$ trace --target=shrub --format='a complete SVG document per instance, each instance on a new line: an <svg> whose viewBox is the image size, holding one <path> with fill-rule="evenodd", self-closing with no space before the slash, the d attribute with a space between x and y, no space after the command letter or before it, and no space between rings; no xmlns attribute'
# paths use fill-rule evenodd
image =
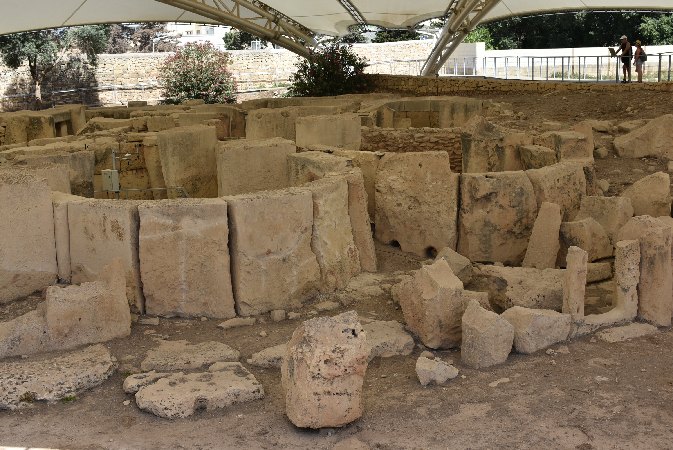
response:
<svg viewBox="0 0 673 450"><path fill-rule="evenodd" d="M160 73L159 77L164 87L165 102L174 104L193 99L200 99L207 103L233 103L236 99L236 85L231 73L227 70L228 58L226 53L218 50L210 43L201 44L195 43L190 43L179 49L173 56L168 58L160 68Z"/></svg>
<svg viewBox="0 0 673 450"><path fill-rule="evenodd" d="M363 91L366 87L366 80L364 73L367 63L365 59L358 56L352 51L352 46L334 42L322 48L312 51L308 58L301 60L297 65L297 72L290 77L291 85L287 94L293 96L331 96Z"/></svg>

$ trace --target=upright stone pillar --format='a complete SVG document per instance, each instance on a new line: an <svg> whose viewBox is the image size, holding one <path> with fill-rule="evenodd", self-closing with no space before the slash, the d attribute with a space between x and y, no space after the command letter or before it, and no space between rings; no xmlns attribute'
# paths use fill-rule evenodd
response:
<svg viewBox="0 0 673 450"><path fill-rule="evenodd" d="M654 228L640 238L640 281L638 287L639 304L638 309L638 316L644 320L658 326L670 326L673 309L673 277L671 265L671 252L672 230L668 228Z"/></svg>
<svg viewBox="0 0 673 450"><path fill-rule="evenodd" d="M638 285L640 278L640 245L638 241L634 240L618 241L615 246L615 261L614 265L615 293L614 308L622 313L624 318L628 320L632 320L636 318L638 311Z"/></svg>
<svg viewBox="0 0 673 450"><path fill-rule="evenodd" d="M584 250L575 246L571 246L568 250L566 261L565 280L564 284L562 312L565 314L570 314L574 322L582 321L584 317L584 305L587 273L588 253Z"/></svg>

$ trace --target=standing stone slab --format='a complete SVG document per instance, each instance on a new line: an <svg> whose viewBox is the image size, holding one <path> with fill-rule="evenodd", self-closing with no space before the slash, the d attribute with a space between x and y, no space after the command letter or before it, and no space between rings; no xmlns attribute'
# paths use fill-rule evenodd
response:
<svg viewBox="0 0 673 450"><path fill-rule="evenodd" d="M354 310L334 317L321 317L309 320L296 329L288 345L286 356L282 364L282 384L285 395L286 413L291 422L298 427L307 428L341 427L358 419L362 414L362 388L370 349L366 341L366 335Z"/></svg>
<svg viewBox="0 0 673 450"><path fill-rule="evenodd" d="M353 165L361 170L364 180L364 184L367 195L367 209L372 222L375 218L375 199L376 191L375 187L376 181L376 176L379 164L383 154L379 152L358 151L352 150L343 150L339 149L333 151L333 155L347 158L352 161Z"/></svg>
<svg viewBox="0 0 673 450"><path fill-rule="evenodd" d="M0 246L0 304L23 297L54 283L57 276L57 267L53 211L50 191L46 181L24 171L1 170L0 175Z"/></svg>
<svg viewBox="0 0 673 450"><path fill-rule="evenodd" d="M231 282L228 239L227 203L220 199L176 199L149 202L139 206L140 224L139 244L140 248L140 267L146 303L147 314L166 316L228 318L236 316Z"/></svg>
<svg viewBox="0 0 673 450"><path fill-rule="evenodd" d="M551 268L555 268L557 256L560 248L559 239L559 232L561 224L561 213L559 205L543 202L534 225L522 266L540 269Z"/></svg>
<svg viewBox="0 0 673 450"><path fill-rule="evenodd" d="M621 196L631 199L635 216L648 215L655 217L662 216L671 216L671 202L670 187L671 183L669 173L659 172L645 177L637 181L631 186L622 192Z"/></svg>
<svg viewBox="0 0 673 450"><path fill-rule="evenodd" d="M320 267L321 276L320 291L325 292L331 292L345 287L350 279L361 271L358 250L354 243L351 223L348 211L348 183L345 178L330 177L322 179L305 185L306 189L311 190L313 201L313 230L311 242L311 247Z"/></svg>
<svg viewBox="0 0 673 450"><path fill-rule="evenodd" d="M358 114L350 113L333 115L297 117L296 122L296 139L297 147L304 148L314 145L329 145L341 148L355 150L359 150L361 146L361 121Z"/></svg>
<svg viewBox="0 0 673 450"><path fill-rule="evenodd" d="M514 328L514 346L517 352L527 354L533 353L537 351L548 347L554 344L568 339L571 329L571 316L568 314L562 314L552 310L536 309L532 309L516 306L509 309L502 314L502 317L512 324Z"/></svg>
<svg viewBox="0 0 673 450"><path fill-rule="evenodd" d="M587 261L588 253L579 247L572 246L568 250L563 296L563 313L571 316L573 321L581 321L584 316L584 304L586 287L587 267Z"/></svg>
<svg viewBox="0 0 673 450"><path fill-rule="evenodd" d="M458 252L475 262L501 262L507 264L520 264L524 257L538 209L532 184L524 172L504 172L500 173L476 174L461 174L461 196L459 226Z"/></svg>
<svg viewBox="0 0 673 450"><path fill-rule="evenodd" d="M471 301L462 318L463 341L461 347L461 359L464 364L472 368L478 369L485 368L505 362L512 348L514 337L514 328L507 320L495 313L482 308L476 301Z"/></svg>
<svg viewBox="0 0 673 450"><path fill-rule="evenodd" d="M614 307L622 312L625 319L632 320L636 318L638 311L638 286L640 279L640 246L638 241L634 240L618 241L615 247L615 272L614 277L616 282Z"/></svg>
<svg viewBox="0 0 673 450"><path fill-rule="evenodd" d="M255 315L278 309L290 310L300 307L303 302L317 293L320 279L320 268L311 247L313 227L313 206L312 195L309 190L297 188L225 198L229 206L232 276L237 312L243 316Z"/></svg>
<svg viewBox="0 0 673 450"><path fill-rule="evenodd" d="M534 189L538 207L544 202L548 202L556 204L560 206L562 215L565 222L573 219L579 210L582 198L587 192L587 184L582 163L568 162L563 162L538 169L527 170L526 173L530 180Z"/></svg>
<svg viewBox="0 0 673 450"><path fill-rule="evenodd" d="M89 200L80 202L72 202L68 204L68 219L70 227L70 249L72 282L77 283L96 280L104 267L117 258L121 259L126 275L127 299L137 312L144 312L144 300L140 275L138 247L138 236L139 226L138 205L142 202L129 200L124 201L112 200Z"/></svg>
<svg viewBox="0 0 673 450"><path fill-rule="evenodd" d="M352 169L352 164L349 159L320 151L307 151L287 156L286 165L288 169L289 182L291 186L299 186L323 178L330 173L343 173Z"/></svg>
<svg viewBox="0 0 673 450"><path fill-rule="evenodd" d="M459 175L451 172L448 153L444 152L414 152L416 153L385 154L378 167L376 186L376 238L383 243L397 242L403 251L425 256L445 247L455 248L457 236L458 195Z"/></svg>
<svg viewBox="0 0 673 450"><path fill-rule="evenodd" d="M68 217L68 203L75 201L85 201L85 198L59 192L51 191L54 216L54 230L56 246L56 252L59 280L66 282L71 282L70 239L70 233Z"/></svg>

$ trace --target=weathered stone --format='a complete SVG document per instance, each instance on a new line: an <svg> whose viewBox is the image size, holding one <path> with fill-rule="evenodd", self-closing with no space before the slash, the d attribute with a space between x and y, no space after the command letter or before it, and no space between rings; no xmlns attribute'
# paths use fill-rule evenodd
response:
<svg viewBox="0 0 673 450"><path fill-rule="evenodd" d="M23 297L54 283L57 276L57 267L53 211L50 191L45 181L26 171L2 170L0 174L0 211L4 212L0 216L0 304Z"/></svg>
<svg viewBox="0 0 673 450"><path fill-rule="evenodd" d="M587 183L582 164L575 162L563 162L538 169L527 170L526 173L529 178L534 190L538 208L545 202L553 203L560 206L564 221L572 220L579 210L582 198L587 192Z"/></svg>
<svg viewBox="0 0 673 450"><path fill-rule="evenodd" d="M51 191L54 219L54 229L56 249L56 254L59 280L66 282L71 282L70 236L69 224L68 217L68 203L75 201L81 201L85 198L59 192Z"/></svg>
<svg viewBox="0 0 673 450"><path fill-rule="evenodd" d="M300 117L329 114L337 114L338 108L334 106L289 106L291 107L271 108L260 108L250 112L245 119L245 134L248 139L266 139L278 137L295 141L296 139L296 121Z"/></svg>
<svg viewBox="0 0 673 450"><path fill-rule="evenodd" d="M615 246L615 277L616 284L614 304L614 308L622 312L625 319L632 320L636 318L638 310L638 286L640 279L640 247L638 241L634 240L617 242Z"/></svg>
<svg viewBox="0 0 673 450"><path fill-rule="evenodd" d="M367 208L371 222L374 221L375 217L376 188L375 190L376 178L379 164L383 154L374 152L334 149L333 155L347 158L352 161L353 165L361 170L364 181L364 187L366 191L367 204Z"/></svg>
<svg viewBox="0 0 673 450"><path fill-rule="evenodd" d="M320 276L320 268L311 247L313 224L313 204L311 192L302 188L225 198L229 206L232 279L238 315L249 316L263 313L276 309L291 309L300 307L303 302L317 293Z"/></svg>
<svg viewBox="0 0 673 450"><path fill-rule="evenodd" d="M97 345L56 357L40 356L23 361L11 362L6 362L0 365L0 409L6 409L13 410L29 406L36 401L55 401L69 397L99 385L112 375L116 367L115 359L103 345Z"/></svg>
<svg viewBox="0 0 673 450"><path fill-rule="evenodd" d="M354 310L334 317L321 317L309 320L296 329L288 345L287 353L282 365L282 384L285 395L286 413L292 424L302 428L341 427L359 418L362 414L362 389L369 351L366 341L366 335Z"/></svg>
<svg viewBox="0 0 673 450"><path fill-rule="evenodd" d="M588 252L589 261L593 261L612 256L613 252L613 247L606 232L600 224L594 218L589 217L584 219L578 220L571 222L562 222L560 229L560 250L558 254L557 265L564 266L564 261L569 247L576 246Z"/></svg>
<svg viewBox="0 0 673 450"><path fill-rule="evenodd" d="M270 312L270 317L273 322L280 322L285 320L286 318L286 311L284 310L274 310Z"/></svg>
<svg viewBox="0 0 673 450"><path fill-rule="evenodd" d="M495 313L482 308L476 301L471 301L468 306L462 318L462 328L463 338L461 348L461 361L466 365L472 368L479 369L485 368L505 362L512 349L514 338L514 328L507 320Z"/></svg>
<svg viewBox="0 0 673 450"><path fill-rule="evenodd" d="M252 317L236 317L225 321L219 324L218 327L226 330L227 329L235 328L243 326L250 326L256 324L256 318Z"/></svg>
<svg viewBox="0 0 673 450"><path fill-rule="evenodd" d="M611 343L621 342L654 334L658 332L658 328L653 325L641 323L632 323L628 325L602 330L595 335L600 339L606 342Z"/></svg>
<svg viewBox="0 0 673 450"><path fill-rule="evenodd" d="M584 250L575 246L571 246L568 250L565 274L563 296L563 313L571 316L573 321L579 321L583 319L584 315L584 305L587 274L587 261L588 253Z"/></svg>
<svg viewBox="0 0 673 450"><path fill-rule="evenodd" d="M589 139L585 134L577 131L553 131L542 134L535 139L535 144L546 146L554 150L559 161L574 159L593 159L593 139Z"/></svg>
<svg viewBox="0 0 673 450"><path fill-rule="evenodd" d="M459 224L458 252L475 262L500 262L508 264L520 264L524 257L538 209L532 184L524 172L505 172L501 173L477 174L461 174L461 202Z"/></svg>
<svg viewBox="0 0 673 450"><path fill-rule="evenodd" d="M418 379L422 386L426 386L432 384L441 385L450 379L456 378L459 374L459 370L453 366L437 359L430 359L422 356L417 359L415 368Z"/></svg>
<svg viewBox="0 0 673 450"><path fill-rule="evenodd" d="M444 259L451 269L452 272L465 284L469 283L473 275L473 270L471 261L467 258L448 247L446 247L439 251L435 260Z"/></svg>
<svg viewBox="0 0 673 450"><path fill-rule="evenodd" d="M276 346L270 347L251 355L250 359L247 360L247 363L254 366L262 368L276 368L280 369L287 350L287 344L281 344Z"/></svg>
<svg viewBox="0 0 673 450"><path fill-rule="evenodd" d="M637 181L631 186L622 192L621 197L631 198L635 216L648 215L655 217L662 216L671 216L670 177L668 173L658 172L645 177Z"/></svg>
<svg viewBox="0 0 673 450"><path fill-rule="evenodd" d="M373 321L362 324L367 337L367 345L370 349L369 357L369 361L377 357L388 357L412 354L415 344L411 335L404 330L404 326L396 321Z"/></svg>
<svg viewBox="0 0 673 450"><path fill-rule="evenodd" d="M263 140L249 140L245 139L225 141L216 149L217 163L218 196L245 194L258 191L280 189L291 186L288 167L288 158L296 153L296 148L294 142L279 138Z"/></svg>
<svg viewBox="0 0 673 450"><path fill-rule="evenodd" d="M139 244L140 269L145 297L145 307L148 314L166 316L228 318L235 316L230 270L228 238L227 203L219 199L176 199L149 202L139 206L140 223Z"/></svg>
<svg viewBox="0 0 673 450"><path fill-rule="evenodd" d="M622 197L585 196L582 200L580 210L575 220L581 220L587 218L592 218L598 222L604 229L611 241L614 243L616 234L633 215L634 211L630 198Z"/></svg>
<svg viewBox="0 0 673 450"><path fill-rule="evenodd" d="M263 398L264 390L262 386L251 373L246 370L240 363L233 362L218 365L218 370L201 373L184 374L179 372L160 379L150 385L141 387L135 395L136 402L139 408L158 416L171 419L189 417L199 410L212 410L225 408L234 404L247 402Z"/></svg>
<svg viewBox="0 0 673 450"><path fill-rule="evenodd" d="M313 202L313 229L311 241L311 248L316 257L321 273L320 290L325 293L344 288L350 279L361 271L359 253L353 239L352 227L348 210L348 182L343 178L330 177L315 181L305 185L306 189L311 190Z"/></svg>
<svg viewBox="0 0 673 450"><path fill-rule="evenodd" d="M600 262L598 263L588 263L587 268L587 283L592 283L606 280L612 278L612 266L610 262Z"/></svg>
<svg viewBox="0 0 673 450"><path fill-rule="evenodd" d="M538 213L528 245L522 266L540 269L550 268L552 269L556 267L556 260L560 248L559 239L559 232L561 224L561 211L558 205L546 202L543 202Z"/></svg>
<svg viewBox="0 0 673 450"><path fill-rule="evenodd" d="M222 343L213 341L196 344L191 344L187 341L183 340L177 341L161 341L158 347L149 351L141 364L141 370L146 371L156 370L157 371L170 371L200 369L217 362L229 362L238 360L240 353L236 350Z"/></svg>
<svg viewBox="0 0 673 450"><path fill-rule="evenodd" d="M464 132L461 137L462 143L462 173L479 173L523 170L524 166L522 164L519 147L533 144L533 138L529 134L508 131L492 123L480 116L475 116L462 128Z"/></svg>
<svg viewBox="0 0 673 450"><path fill-rule="evenodd" d="M673 155L670 144L672 138L673 124L673 114L666 114L650 121L646 124L641 122L632 127L624 127L624 131L628 131L626 135L618 136L614 139L614 146L619 156L625 158L639 158L649 156L655 156L664 157L668 159L673 159Z"/></svg>
<svg viewBox="0 0 673 450"><path fill-rule="evenodd" d="M72 281L78 283L95 280L106 265L116 258L121 259L125 269L126 277L127 299L137 312L144 313L144 299L140 274L138 248L139 219L138 214L138 201L127 200L123 201L113 200L89 200L80 202L72 202L68 204L68 220L70 228L70 250Z"/></svg>
<svg viewBox="0 0 673 450"><path fill-rule="evenodd" d="M553 165L557 163L556 152L550 148L537 145L526 145L520 147L521 160L525 169L538 169L544 167Z"/></svg>
<svg viewBox="0 0 673 450"><path fill-rule="evenodd" d="M350 113L345 114L298 117L296 121L296 139L297 147L301 148L305 148L312 145L327 145L354 150L359 150L361 146L361 122L358 114Z"/></svg>
<svg viewBox="0 0 673 450"><path fill-rule="evenodd" d="M458 194L459 175L451 172L448 154L444 152L415 152L417 153L386 154L380 162L376 182L376 239L387 244L397 242L403 251L423 256L432 255L439 249L446 247L455 248L457 236Z"/></svg>
<svg viewBox="0 0 673 450"><path fill-rule="evenodd" d="M472 289L488 293L490 303L496 310L503 311L514 306L520 306L528 308L561 310L563 298L563 270L547 269L542 270L530 268L487 266L481 265L475 273L475 277L470 286Z"/></svg>
<svg viewBox="0 0 673 450"><path fill-rule="evenodd" d="M532 309L515 306L504 312L501 316L513 325L514 329L514 347L517 352L527 354L533 353L557 343L568 339L571 329L571 316L568 314L562 314L555 311L542 309Z"/></svg>
<svg viewBox="0 0 673 450"><path fill-rule="evenodd" d="M170 373L162 372L150 371L131 375L125 378L123 385L123 389L125 393L129 394L133 394L137 393L140 388L147 386L154 383L160 379L171 375Z"/></svg>
<svg viewBox="0 0 673 450"><path fill-rule="evenodd" d="M300 186L304 184L324 178L328 173L344 173L351 170L353 165L350 159L319 151L308 151L287 156L287 163L289 182L291 186Z"/></svg>

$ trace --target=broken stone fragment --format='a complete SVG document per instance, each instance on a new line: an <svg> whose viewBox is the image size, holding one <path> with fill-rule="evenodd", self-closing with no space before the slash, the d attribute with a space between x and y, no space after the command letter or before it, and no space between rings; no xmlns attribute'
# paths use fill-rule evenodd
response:
<svg viewBox="0 0 673 450"><path fill-rule="evenodd" d="M662 216L671 216L670 177L668 173L658 172L639 180L622 192L621 196L630 199L633 206L635 216L648 215L655 217Z"/></svg>
<svg viewBox="0 0 673 450"><path fill-rule="evenodd" d="M472 264L469 259L448 247L445 247L439 251L435 260L444 259L448 264L452 271L463 283L465 285L471 281L473 273Z"/></svg>
<svg viewBox="0 0 673 450"><path fill-rule="evenodd" d="M571 329L571 317L567 314L562 314L552 310L536 309L532 309L516 306L509 309L502 314L502 317L514 326L514 347L517 352L527 354L532 353L568 339Z"/></svg>
<svg viewBox="0 0 673 450"><path fill-rule="evenodd" d="M245 326L250 326L255 324L257 320L253 317L237 317L230 319L223 322L218 325L218 328L227 329L235 328Z"/></svg>
<svg viewBox="0 0 673 450"><path fill-rule="evenodd" d="M514 337L514 328L507 320L495 313L482 308L476 301L471 301L462 318L462 326L463 338L461 348L461 361L469 367L477 369L485 368L506 362L512 348Z"/></svg>
<svg viewBox="0 0 673 450"><path fill-rule="evenodd" d="M404 326L396 321L372 321L362 325L367 335L367 344L370 349L369 361L377 357L388 357L411 354L414 348L415 344L411 335L404 330Z"/></svg>
<svg viewBox="0 0 673 450"><path fill-rule="evenodd" d="M600 259L609 257L613 255L613 247L606 232L600 224L591 217L571 222L562 222L560 229L560 249L557 261L557 265L564 267L565 260L569 246L576 246L588 252L588 261L592 262Z"/></svg>
<svg viewBox="0 0 673 450"><path fill-rule="evenodd" d="M459 370L453 366L445 362L438 359L430 359L422 356L417 359L415 368L418 379L422 386L426 386L432 384L441 385L445 383L449 380L457 377L459 373Z"/></svg>
<svg viewBox="0 0 673 450"><path fill-rule="evenodd" d="M270 347L251 355L250 359L247 360L247 363L260 368L280 368L284 357L287 351L287 344L281 344L276 346Z"/></svg>
<svg viewBox="0 0 673 450"><path fill-rule="evenodd" d="M612 243L616 242L615 238L617 233L635 213L630 198L626 197L585 196L582 200L580 210L575 220L581 220L587 218L592 218L598 222L605 230Z"/></svg>

